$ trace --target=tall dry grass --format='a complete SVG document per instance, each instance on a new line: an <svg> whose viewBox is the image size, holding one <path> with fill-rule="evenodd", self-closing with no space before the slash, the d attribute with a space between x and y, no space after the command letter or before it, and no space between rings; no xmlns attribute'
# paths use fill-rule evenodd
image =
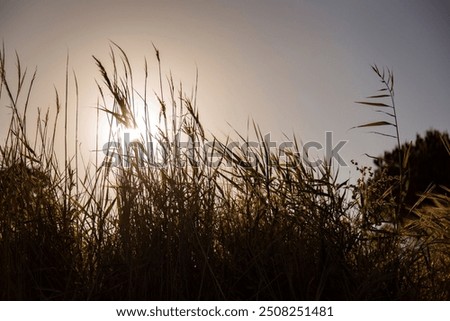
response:
<svg viewBox="0 0 450 321"><path fill-rule="evenodd" d="M125 52L113 42L110 65L94 57L100 72L98 115L108 116L111 142L116 128L126 129L136 124L137 108L142 108L145 131L140 140L125 151L110 150L104 159L98 159L94 165L82 164L78 149L73 156L55 149L59 121L64 117L64 141L69 145L66 117L69 108L79 108L68 100L69 76L68 71L63 102L56 93L56 117L50 120L49 113L40 111L32 133L27 117L35 74L29 77L17 58L17 74L11 78L5 67L5 49L0 54L0 101L12 111L7 137L0 150L0 295L2 299L25 299L206 300L292 300L449 299L448 238L448 196L427 194L437 205L421 209L416 225L391 229L378 227L376 219L397 210L392 198L383 197L389 192L388 176L377 185L369 184L365 176L370 170L362 167L361 177L355 185L338 181L335 168L328 161L317 167L308 167L300 157L302 148L293 137L294 144L283 156L271 150L257 125L253 128L258 147L246 148L244 136L238 133L238 144L206 138L196 103L196 87L188 97L170 75L164 85L159 51L155 48L160 88L154 93L159 103L159 119L150 119L149 66L144 66L145 89L139 93L134 86L133 69ZM150 143L160 147L157 154L145 147ZM186 148L180 148L180 141L190 142ZM151 131L155 123L160 127L155 133ZM157 159L163 166L155 166Z"/></svg>

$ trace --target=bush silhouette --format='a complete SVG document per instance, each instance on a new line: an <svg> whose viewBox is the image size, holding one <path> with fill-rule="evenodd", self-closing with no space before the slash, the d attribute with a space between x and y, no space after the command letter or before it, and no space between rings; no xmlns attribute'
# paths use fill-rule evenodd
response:
<svg viewBox="0 0 450 321"><path fill-rule="evenodd" d="M415 142L409 144L405 143L399 148L384 153L383 157L376 159L374 162L377 167L375 174L375 178L379 178L384 173L391 177L395 177L399 175L398 153L408 154L405 176L405 194L402 201L403 205L403 215L409 216L414 215L410 211L419 200L421 195L425 193L429 188L434 187L434 192L441 193L445 191L440 186L450 187L450 155L447 150L444 141L449 139L448 133L442 133L436 130L428 130L423 137L417 135ZM420 205L430 205L429 201L425 199Z"/></svg>

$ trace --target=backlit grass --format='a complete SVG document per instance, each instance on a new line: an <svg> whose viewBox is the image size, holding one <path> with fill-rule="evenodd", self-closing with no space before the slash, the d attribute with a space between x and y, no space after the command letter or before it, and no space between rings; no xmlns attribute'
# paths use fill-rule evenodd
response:
<svg viewBox="0 0 450 321"><path fill-rule="evenodd" d="M67 91L75 91L66 79L66 94L57 96L54 106L57 112L53 120L45 110L32 122L27 118L28 110L35 107L29 97L35 77L27 75L17 58L17 70L10 72L5 67L5 49L0 54L0 100L3 108L9 107L11 119L7 136L0 149L0 299L160 300L312 300L449 299L449 217L450 201L447 195L429 193L425 195L434 205L416 209L419 219L406 226L379 225L378 218L395 216L399 209L392 186L403 183L402 179L384 176L377 184L368 183L369 168L360 168L361 175L356 184L338 182L335 165L325 162L319 167L306 166L300 157L302 147L295 143L282 157L267 146L257 124L252 129L259 146L250 151L244 147L244 134L237 134L240 143L230 148L229 141L207 138L196 104L196 87L190 96L175 86L171 75L165 84L159 68L160 89L138 92L134 85L132 68L124 51L112 43L110 63L94 59L98 68L99 116L108 117L111 142L117 129L124 131L136 124L136 108L143 108L144 133L140 140L122 153L113 150L93 164L84 163L78 149L70 156L66 145L77 145L78 136L75 132L75 143L68 139L67 123L59 133L58 122L65 122L68 109L78 108L76 103L68 101ZM157 95L159 119L150 119L150 93ZM59 134L65 137L65 151L56 150L55 139ZM187 148L180 148L178 142L192 142ZM159 131L151 132L152 124L159 124ZM145 84L150 73L144 65ZM162 63L155 47L157 64ZM155 149L141 148L151 144Z"/></svg>

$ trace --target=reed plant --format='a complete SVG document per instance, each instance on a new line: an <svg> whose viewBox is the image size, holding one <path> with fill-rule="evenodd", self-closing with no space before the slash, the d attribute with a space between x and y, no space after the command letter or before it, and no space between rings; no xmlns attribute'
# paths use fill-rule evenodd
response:
<svg viewBox="0 0 450 321"><path fill-rule="evenodd" d="M257 124L251 128L258 144L249 146L244 134L237 133L237 141L207 138L196 101L197 84L188 96L170 74L165 81L161 72L161 53L154 47L160 87L153 94L159 106L150 104L149 75L147 61L144 67L144 89L137 89L131 62L123 49L112 42L109 64L94 56L94 62L99 68L97 117L107 117L112 142L117 130L125 131L140 124L145 128L140 138L125 148L125 142L119 140L121 148L107 150L104 158L86 164L77 148L74 155L55 149L59 119L64 119L65 146L70 144L66 121L68 110L79 107L68 100L71 80L78 89L76 75L72 80L67 71L64 99L56 92L55 115L51 121L49 111L39 113L34 132L30 132L27 117L35 74L29 80L18 59L15 92L5 64L5 49L0 54L0 101L12 111L7 137L0 149L0 295L2 299L31 299L196 300L303 300L448 299L448 258L445 253L447 197L434 195L436 207L423 210L421 231L429 238L399 230L396 234L378 233L367 222L365 213L391 211L392 204L364 203L363 198L369 187L363 173L357 185L339 181L336 166L328 160L315 167L306 165L300 156L303 150L294 136L292 146L281 153L271 150ZM373 192L382 196L390 187L380 183ZM158 108L159 118L151 118L151 108ZM78 146L77 133L74 144Z"/></svg>

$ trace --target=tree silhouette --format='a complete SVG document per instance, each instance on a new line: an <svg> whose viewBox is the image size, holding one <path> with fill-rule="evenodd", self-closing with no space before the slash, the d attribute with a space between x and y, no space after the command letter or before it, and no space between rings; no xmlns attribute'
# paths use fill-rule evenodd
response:
<svg viewBox="0 0 450 321"><path fill-rule="evenodd" d="M445 146L444 141L449 141L449 137L447 132L442 133L436 130L428 130L423 138L418 134L414 143L405 143L400 148L396 148L392 151L385 152L383 157L377 158L374 162L377 167L373 180L379 180L383 176L394 177L398 177L400 173L400 167L398 161L400 152L406 157L404 167L406 167L404 182L404 192L401 200L399 200L398 191L399 186L395 186L393 196L396 202L402 202L401 216L409 218L414 218L414 214L410 211L416 204L421 197L419 196L431 188L436 192L446 193L440 186L450 186L450 155ZM426 198L420 205L428 204Z"/></svg>

